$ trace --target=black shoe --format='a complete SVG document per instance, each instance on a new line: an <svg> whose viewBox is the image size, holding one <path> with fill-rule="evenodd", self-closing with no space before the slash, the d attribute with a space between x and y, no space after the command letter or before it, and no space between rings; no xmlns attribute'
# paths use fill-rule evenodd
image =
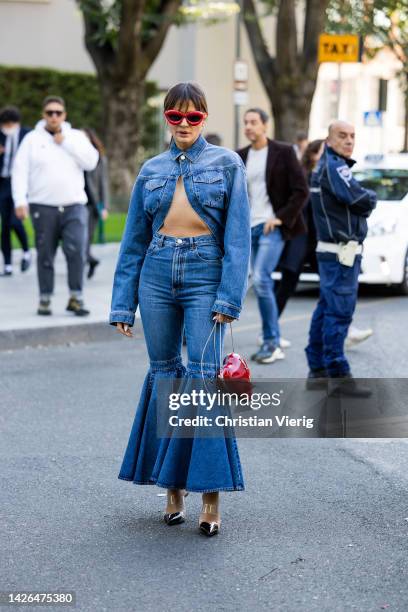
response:
<svg viewBox="0 0 408 612"><path fill-rule="evenodd" d="M200 532L209 537L213 536L219 533L219 523L218 523L214 521L210 523L206 522L201 522L199 525Z"/></svg>
<svg viewBox="0 0 408 612"><path fill-rule="evenodd" d="M184 491L182 496L183 506L183 510L178 511L171 513L165 513L163 518L167 525L171 526L173 525L180 524L185 522L185 517L184 498L188 495L188 491ZM168 503L172 504L176 504L176 502L173 495L168 493ZM170 496L170 501L169 499Z"/></svg>
<svg viewBox="0 0 408 612"><path fill-rule="evenodd" d="M218 513L218 504L210 504L204 503L202 507L201 513L207 515L214 515L214 517L217 517L217 520L211 521L203 521L199 520L199 532L207 536L211 537L219 533L220 530L221 520Z"/></svg>
<svg viewBox="0 0 408 612"><path fill-rule="evenodd" d="M31 264L31 255L28 259L24 258L21 261L21 272L24 272L29 269L29 268Z"/></svg>
<svg viewBox="0 0 408 612"><path fill-rule="evenodd" d="M311 370L309 371L306 383L306 390L318 390L327 388L327 382L328 374L327 370L323 368L324 369Z"/></svg>
<svg viewBox="0 0 408 612"><path fill-rule="evenodd" d="M372 392L369 388L357 384L357 383L351 374L345 374L338 377L330 377L328 381L328 395L331 397L340 397L344 396L349 397L366 398L372 396Z"/></svg>
<svg viewBox="0 0 408 612"><path fill-rule="evenodd" d="M185 516L183 511L179 511L181 512L169 513L164 514L164 520L166 524L170 526L183 523L185 522Z"/></svg>
<svg viewBox="0 0 408 612"><path fill-rule="evenodd" d="M66 308L67 311L72 312L77 316L86 316L90 314L90 311L84 308L84 305L82 300L78 300L77 298L73 297L71 297Z"/></svg>
<svg viewBox="0 0 408 612"><path fill-rule="evenodd" d="M100 261L95 259L92 259L89 263L89 268L87 276L88 279L92 278L94 274L95 269L100 263Z"/></svg>
<svg viewBox="0 0 408 612"><path fill-rule="evenodd" d="M50 306L50 300L40 300L39 306L37 312L38 315L45 315L43 316L51 315L52 313Z"/></svg>

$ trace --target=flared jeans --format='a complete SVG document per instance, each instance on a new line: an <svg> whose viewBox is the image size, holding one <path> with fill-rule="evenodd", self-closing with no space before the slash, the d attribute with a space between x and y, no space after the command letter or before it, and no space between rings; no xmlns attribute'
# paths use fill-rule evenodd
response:
<svg viewBox="0 0 408 612"><path fill-rule="evenodd" d="M174 435L163 437L157 436L158 382L161 378L201 378L202 374L209 379L215 379L220 364L219 357L222 352L225 324L217 324L221 331L216 349L212 341L207 342L214 326L212 311L221 277L223 253L212 235L178 238L166 236L156 231L148 248L141 272L138 295L141 317L150 364L143 386L126 450L118 478L138 484L153 484L167 488L180 488L198 492L244 490L244 482L236 438L232 435L178 437ZM187 365L183 365L181 353L183 326L187 344Z"/></svg>

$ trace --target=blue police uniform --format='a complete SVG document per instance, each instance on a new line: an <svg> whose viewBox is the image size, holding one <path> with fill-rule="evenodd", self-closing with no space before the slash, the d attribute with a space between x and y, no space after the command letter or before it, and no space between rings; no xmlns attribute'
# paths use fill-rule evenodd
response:
<svg viewBox="0 0 408 612"><path fill-rule="evenodd" d="M309 345L305 348L310 371L315 372L325 371L331 377L340 377L350 374L350 366L344 354L344 343L356 305L358 289L358 280L361 264L362 244L367 234L367 219L376 205L376 193L363 188L353 177L351 169L355 161L341 156L327 145L311 180L311 195L312 207L318 241L317 256L320 279L320 298L312 318L309 334ZM355 258L342 259L340 249L346 245L354 250ZM347 263L340 263L339 257Z"/></svg>

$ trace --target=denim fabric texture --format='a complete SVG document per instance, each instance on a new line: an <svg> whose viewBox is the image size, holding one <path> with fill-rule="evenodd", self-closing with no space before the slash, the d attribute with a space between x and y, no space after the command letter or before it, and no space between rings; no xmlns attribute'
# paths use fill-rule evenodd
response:
<svg viewBox="0 0 408 612"><path fill-rule="evenodd" d="M327 369L330 376L338 377L350 373L350 367L344 353L344 342L350 326L356 305L358 292L358 278L361 266L361 255L357 256L353 266L349 267L338 262L335 254L327 253L317 253L320 281L320 297L312 318L309 335L309 343L305 350L309 366L311 370Z"/></svg>
<svg viewBox="0 0 408 612"><path fill-rule="evenodd" d="M225 324L217 324L217 341L214 348L212 340L206 344L214 325L212 309L222 275L222 252L215 239L210 235L180 238L168 237L156 232L149 246L140 275L139 298L142 323L150 361L150 368L145 379L139 404L119 475L120 479L132 481L136 484L153 484L168 488L184 488L191 491L202 492L225 490L243 490L244 484L237 444L234 436L203 437L199 432L188 439L170 435L164 438L157 438L157 382L161 377L183 378L183 394L189 390L189 379L203 377L214 380L220 365ZM183 324L185 328L188 361L186 367L182 364L181 351Z"/></svg>
<svg viewBox="0 0 408 612"><path fill-rule="evenodd" d="M134 185L114 279L110 318L110 323L121 322L133 325L139 298L139 281L145 255L154 233L160 229L171 205L178 177L182 176L187 197L194 210L207 225L223 254L221 279L211 309L238 319L247 287L250 250L249 204L247 191L246 170L241 158L233 151L210 144L200 135L190 148L182 151L173 140L169 150L145 162Z"/></svg>
<svg viewBox="0 0 408 612"><path fill-rule="evenodd" d="M198 492L244 490L244 482L235 435L211 437L196 435L186 438L170 435L157 438L158 382L164 378L183 378L184 392L194 378L216 379L223 350L225 324L217 324L219 342L214 350L213 341L206 343L214 327L214 312L224 313L238 319L246 292L250 253L250 223L245 168L240 158L232 151L209 144L201 135L188 150L182 151L172 142L169 150L144 164L134 186L114 279L110 323L121 322L133 325L135 310L139 307L150 362L118 478L138 484L154 484L167 488L182 488ZM170 207L177 180L182 174L187 198L193 208L207 225L211 233L193 237L167 237L159 231ZM187 343L187 365L183 364L181 355L183 327Z"/></svg>
<svg viewBox="0 0 408 612"><path fill-rule="evenodd" d="M272 341L275 346L279 346L280 340L279 317L274 288L274 281L271 276L278 264L285 243L282 236L281 230L277 227L271 232L264 234L263 231L264 223L253 226L251 231L252 237L251 260L254 290L257 296L258 305L261 316L262 322L263 337L264 341Z"/></svg>

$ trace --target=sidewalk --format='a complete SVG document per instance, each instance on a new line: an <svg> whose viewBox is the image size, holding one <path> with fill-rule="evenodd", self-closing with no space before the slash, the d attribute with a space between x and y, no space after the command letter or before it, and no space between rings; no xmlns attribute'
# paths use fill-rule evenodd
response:
<svg viewBox="0 0 408 612"><path fill-rule="evenodd" d="M88 317L78 317L65 311L69 296L67 284L67 271L65 258L59 246L55 264L55 290L52 302L52 316L41 317L36 314L38 303L38 290L36 270L36 251L32 249L33 263L27 272L21 274L20 267L21 252L17 249L13 252L14 273L12 277L0 277L0 350L5 350L45 344L58 344L111 338L115 331L108 323L113 277L119 246L118 242L102 245L93 245L92 252L101 262L91 280L85 278L84 293L85 306L91 311Z"/></svg>

